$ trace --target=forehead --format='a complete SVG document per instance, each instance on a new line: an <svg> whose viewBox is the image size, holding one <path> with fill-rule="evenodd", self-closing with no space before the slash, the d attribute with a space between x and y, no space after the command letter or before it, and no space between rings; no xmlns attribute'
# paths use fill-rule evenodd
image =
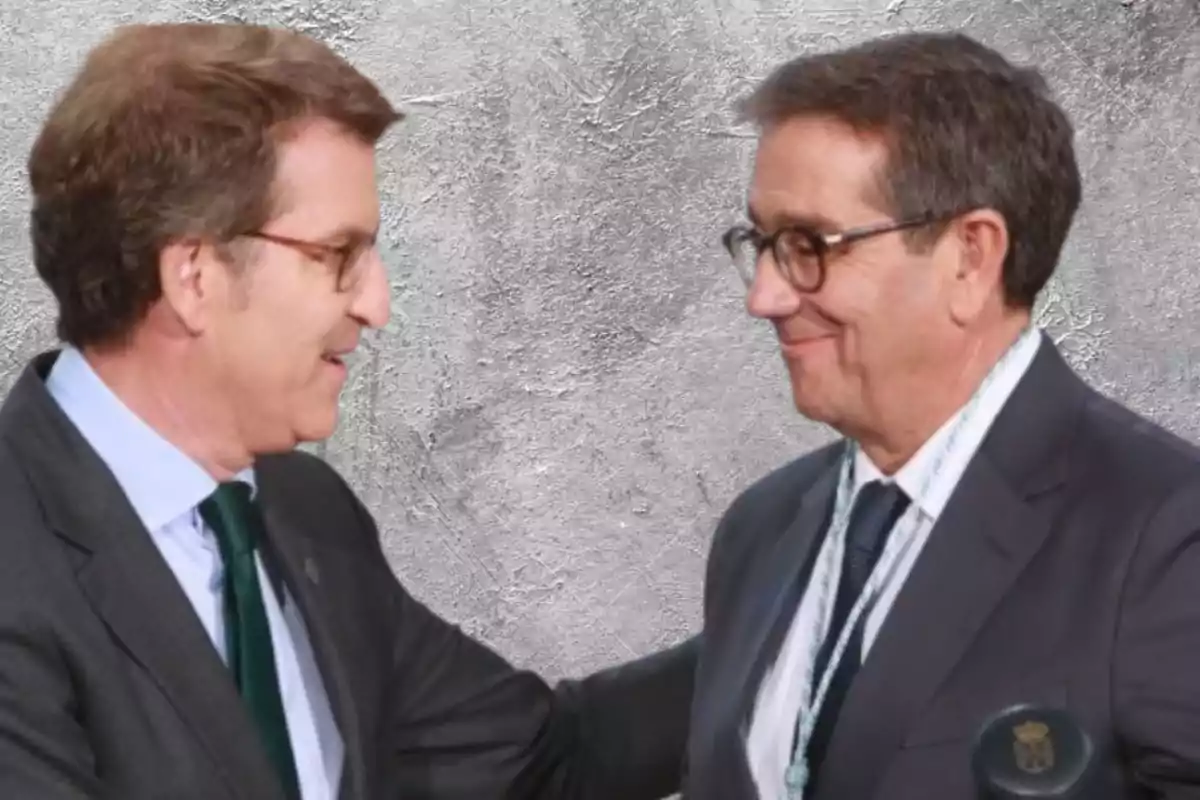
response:
<svg viewBox="0 0 1200 800"><path fill-rule="evenodd" d="M374 148L330 123L317 121L304 125L278 149L277 183L281 212L275 221L275 227L287 227L290 234L317 240L345 229L371 233L378 227L379 209Z"/></svg>
<svg viewBox="0 0 1200 800"><path fill-rule="evenodd" d="M768 126L760 137L748 199L748 209L753 220L765 228L790 223L807 224L817 228L834 228L863 222L868 217L876 219L880 210L870 202L873 188L886 151L878 138L865 135L834 119L822 117L796 117Z"/></svg>

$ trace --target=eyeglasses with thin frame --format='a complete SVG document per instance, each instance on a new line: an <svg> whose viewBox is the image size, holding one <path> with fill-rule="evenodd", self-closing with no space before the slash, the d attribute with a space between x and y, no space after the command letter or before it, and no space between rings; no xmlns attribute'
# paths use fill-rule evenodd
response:
<svg viewBox="0 0 1200 800"><path fill-rule="evenodd" d="M915 228L936 223L954 215L925 214L919 217L897 221L892 220L831 233L822 233L801 225L787 225L769 236L748 225L735 225L723 235L722 242L746 286L750 287L754 281L758 264L763 254L770 250L779 273L798 291L809 293L818 292L825 282L830 252L859 241L888 233Z"/></svg>
<svg viewBox="0 0 1200 800"><path fill-rule="evenodd" d="M350 292L356 287L361 279L367 260L366 256L375 246L375 239L359 239L344 245L337 246L258 231L241 234L245 237L262 240L293 249L307 258L324 264L335 273L338 292Z"/></svg>

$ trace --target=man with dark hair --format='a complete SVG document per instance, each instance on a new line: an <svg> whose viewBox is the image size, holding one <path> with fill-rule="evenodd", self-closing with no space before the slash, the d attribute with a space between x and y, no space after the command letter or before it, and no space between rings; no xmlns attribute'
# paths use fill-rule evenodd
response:
<svg viewBox="0 0 1200 800"><path fill-rule="evenodd" d="M1031 320L1031 309L1055 268L1081 195L1070 124L1040 77L961 34L904 34L792 61L776 69L746 100L743 111L761 130L748 201L749 224L730 229L724 241L748 286L747 310L774 326L799 412L836 430L840 439L767 475L735 500L718 526L707 566L704 633L691 723L688 800L867 800L964 800L975 796L970 756L976 732L994 712L1024 702L1064 708L1093 736L1098 770L1088 798L1197 797L1200 762L1200 452L1088 388Z"/></svg>
<svg viewBox="0 0 1200 800"><path fill-rule="evenodd" d="M125 27L94 50L47 120L29 158L34 261L59 306L58 331L66 346L33 359L0 409L0 797L16 800L339 800L662 797L678 788L694 660L690 645L551 689L535 675L517 670L409 596L392 575L370 515L333 469L294 447L332 434L349 354L365 328L380 328L389 316L388 279L375 247L380 214L375 177L375 144L401 116L370 81L323 45L292 32L246 25L146 25Z"/></svg>

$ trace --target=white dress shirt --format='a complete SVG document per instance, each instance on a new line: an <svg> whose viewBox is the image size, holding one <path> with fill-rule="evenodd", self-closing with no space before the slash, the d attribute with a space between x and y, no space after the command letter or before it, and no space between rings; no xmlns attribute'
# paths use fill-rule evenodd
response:
<svg viewBox="0 0 1200 800"><path fill-rule="evenodd" d="M862 655L864 661L897 595L908 576L933 527L986 434L1036 354L1041 341L1041 334L1035 330L1020 341L981 393L965 428L959 430L934 479L929 483L934 463L964 409L960 410L938 430L892 478L886 477L859 448L854 466L854 495L864 483L876 480L896 483L912 501L893 531L916 523L912 543L903 553L872 606L866 610ZM774 664L766 671L758 691L746 742L748 762L761 800L786 800L784 776L793 754L792 749L799 714L805 699L804 672L815 648L810 635L819 628L816 590L827 576L816 573L829 563L834 565L835 574L828 576L832 592L836 590L839 565L827 559L832 548L841 549L841 543L826 535L799 606ZM825 631L825 635L837 635L839 631Z"/></svg>
<svg viewBox="0 0 1200 800"><path fill-rule="evenodd" d="M77 350L66 348L59 356L46 381L48 391L76 427L110 469L187 596L222 658L226 659L223 611L223 565L215 537L200 517L198 505L217 488L217 482L197 464L150 428L112 393ZM303 800L336 800L343 764L343 746L303 620L285 589L282 607L259 558L258 573L271 634L281 694ZM236 476L254 488L253 469Z"/></svg>

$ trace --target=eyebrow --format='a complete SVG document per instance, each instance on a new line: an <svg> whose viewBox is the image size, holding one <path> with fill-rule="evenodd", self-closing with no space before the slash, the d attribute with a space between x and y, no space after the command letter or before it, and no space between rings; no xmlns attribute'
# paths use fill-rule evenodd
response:
<svg viewBox="0 0 1200 800"><path fill-rule="evenodd" d="M373 229L367 229L353 223L349 223L338 227L324 235L317 237L318 241L328 243L340 241L365 241L376 242L379 230L378 225Z"/></svg>
<svg viewBox="0 0 1200 800"><path fill-rule="evenodd" d="M780 211L772 216L774 221L779 223L778 227L791 226L798 227L814 231L829 231L838 229L838 224L832 220L820 214ZM749 221L758 229L764 229L763 220L751 205L747 205L745 213Z"/></svg>

